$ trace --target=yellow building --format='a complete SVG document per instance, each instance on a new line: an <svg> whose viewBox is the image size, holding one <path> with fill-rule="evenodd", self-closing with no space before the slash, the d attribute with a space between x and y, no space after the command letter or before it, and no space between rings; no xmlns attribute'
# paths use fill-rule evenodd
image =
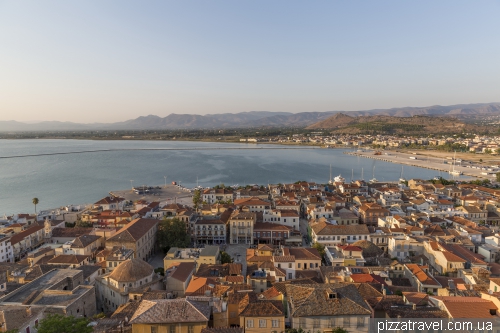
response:
<svg viewBox="0 0 500 333"><path fill-rule="evenodd" d="M203 328L207 327L210 316L210 309L208 305L202 303L194 302L184 299L161 299L152 301L147 300L143 300L130 320L132 327L132 333L200 333Z"/></svg>
<svg viewBox="0 0 500 333"><path fill-rule="evenodd" d="M240 315L240 327L244 327L245 333L266 333L275 331L277 332L281 332L285 330L285 318L283 305L282 301L269 301L260 301L249 303Z"/></svg>

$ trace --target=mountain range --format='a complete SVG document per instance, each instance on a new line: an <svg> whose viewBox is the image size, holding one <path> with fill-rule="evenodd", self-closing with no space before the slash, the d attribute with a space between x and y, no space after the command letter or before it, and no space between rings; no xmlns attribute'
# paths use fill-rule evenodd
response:
<svg viewBox="0 0 500 333"><path fill-rule="evenodd" d="M408 107L385 109L378 109L359 111L337 111L292 113L288 112L253 111L247 112L203 115L181 114L171 114L165 117L161 117L153 115L143 116L122 122L110 123L97 123L85 124L69 122L49 121L34 123L26 123L14 121L0 121L0 132L39 131L71 131L94 130L162 130L185 129L213 129L236 128L271 127L297 127L328 128L317 125L335 115L341 113L350 117L369 116L379 115L397 117L430 116L452 116L458 119L475 119L493 115L500 115L500 103L483 103L479 104L465 104L446 106Z"/></svg>

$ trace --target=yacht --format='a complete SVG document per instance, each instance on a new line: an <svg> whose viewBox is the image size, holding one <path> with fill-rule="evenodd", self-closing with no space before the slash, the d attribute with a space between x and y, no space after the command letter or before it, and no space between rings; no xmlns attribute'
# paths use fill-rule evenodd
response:
<svg viewBox="0 0 500 333"><path fill-rule="evenodd" d="M375 166L374 164L372 171L372 178L373 176L372 180L371 178L369 182L374 183L378 182L378 181L375 177L374 173L375 167Z"/></svg>
<svg viewBox="0 0 500 333"><path fill-rule="evenodd" d="M456 152L457 151L455 151L453 159L453 167L451 171L450 172L451 175L458 176L464 174L461 171L457 170L455 170Z"/></svg>
<svg viewBox="0 0 500 333"><path fill-rule="evenodd" d="M333 178L334 182L339 182L343 183L345 182L345 178L340 175Z"/></svg>
<svg viewBox="0 0 500 333"><path fill-rule="evenodd" d="M405 177L404 179L403 176L403 165L402 167L400 177L399 182L405 183L406 181Z"/></svg>

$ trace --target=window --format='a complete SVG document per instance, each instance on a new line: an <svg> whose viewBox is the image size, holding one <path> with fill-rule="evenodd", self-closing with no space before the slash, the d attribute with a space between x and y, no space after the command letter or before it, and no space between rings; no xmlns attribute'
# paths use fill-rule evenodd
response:
<svg viewBox="0 0 500 333"><path fill-rule="evenodd" d="M188 333L194 333L194 325L189 325L188 328Z"/></svg>
<svg viewBox="0 0 500 333"><path fill-rule="evenodd" d="M272 320L272 327L275 328L280 327L279 322L279 320Z"/></svg>
<svg viewBox="0 0 500 333"><path fill-rule="evenodd" d="M247 320L247 328L253 328L254 326L253 320L249 320L251 319Z"/></svg>
<svg viewBox="0 0 500 333"><path fill-rule="evenodd" d="M318 319L314 319L313 324L313 328L319 328L320 326L320 320Z"/></svg>
<svg viewBox="0 0 500 333"><path fill-rule="evenodd" d="M292 263L289 263L288 266L288 268L292 268Z"/></svg>
<svg viewBox="0 0 500 333"><path fill-rule="evenodd" d="M267 327L267 320L263 319L259 319L259 328L263 328Z"/></svg>
<svg viewBox="0 0 500 333"><path fill-rule="evenodd" d="M301 268L301 263L296 264L299 265L296 267Z"/></svg>
<svg viewBox="0 0 500 333"><path fill-rule="evenodd" d="M176 326L174 325L170 325L169 328L169 333L176 333Z"/></svg>
<svg viewBox="0 0 500 333"><path fill-rule="evenodd" d="M343 326L345 327L349 327L350 325L350 318L348 317L344 317L343 320Z"/></svg>
<svg viewBox="0 0 500 333"><path fill-rule="evenodd" d="M152 333L158 333L158 326L151 326L150 331Z"/></svg>
<svg viewBox="0 0 500 333"><path fill-rule="evenodd" d="M288 279L292 279L292 273L288 273ZM494 288L496 289L496 287ZM496 292L496 290L494 291Z"/></svg>
<svg viewBox="0 0 500 333"><path fill-rule="evenodd" d="M364 327L365 325L365 318L363 317L358 317L357 320L357 327Z"/></svg>
<svg viewBox="0 0 500 333"><path fill-rule="evenodd" d="M330 328L334 328L337 327L336 322L336 318L331 318L330 321Z"/></svg>

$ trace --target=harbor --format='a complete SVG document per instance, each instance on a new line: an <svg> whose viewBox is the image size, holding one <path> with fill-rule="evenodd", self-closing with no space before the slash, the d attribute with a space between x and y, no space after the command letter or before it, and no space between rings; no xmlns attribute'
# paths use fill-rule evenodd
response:
<svg viewBox="0 0 500 333"><path fill-rule="evenodd" d="M392 163L416 167L434 170L440 172L435 176L440 176L446 179L458 179L465 180L479 178L493 180L496 178L495 170L488 166L484 166L472 165L472 163L461 163L454 159L449 160L441 158L432 157L415 154L411 154L399 152L389 152L377 154L373 151L359 151L351 152L345 151L344 154L377 160Z"/></svg>
<svg viewBox="0 0 500 333"><path fill-rule="evenodd" d="M493 180L496 178L495 170L489 166L480 166L469 163L458 162L454 159L447 159L425 156L417 154L411 154L399 152L387 152L378 154L374 151L370 150L364 151L345 151L344 154L354 156L362 157L392 163L439 171L436 177L440 176L446 179L452 179L469 180L479 178Z"/></svg>

